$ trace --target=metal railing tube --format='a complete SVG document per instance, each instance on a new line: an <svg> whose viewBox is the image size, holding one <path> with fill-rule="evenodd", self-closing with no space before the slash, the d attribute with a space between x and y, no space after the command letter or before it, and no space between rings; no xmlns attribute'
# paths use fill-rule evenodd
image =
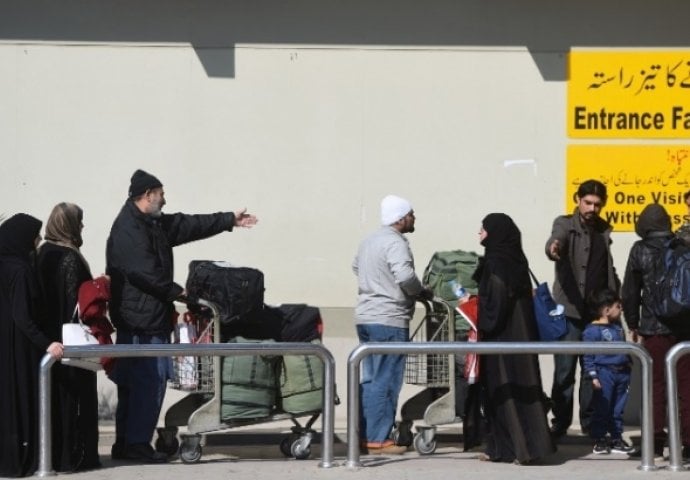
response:
<svg viewBox="0 0 690 480"><path fill-rule="evenodd" d="M683 471L687 469L683 465L678 398L678 387L677 364L679 359L684 355L690 353L690 342L683 342L673 346L667 353L665 359L665 374L667 381L667 403L668 425L669 459L668 469L674 471ZM689 399L683 399L683 401L689 401Z"/></svg>
<svg viewBox="0 0 690 480"><path fill-rule="evenodd" d="M319 357L324 363L324 385L322 423L322 460L318 466L325 468L333 467L335 388L335 361L330 351L320 344L304 343L277 343L221 343L205 344L107 345L65 346L63 358L122 357L160 357L185 356L280 355L313 355ZM51 392L50 369L55 360L47 353L43 358L39 370L39 463L36 475L42 477L56 474L52 471L51 444L51 426L50 403ZM213 385L217 390L221 385Z"/></svg>
<svg viewBox="0 0 690 480"><path fill-rule="evenodd" d="M41 361L39 368L39 448L38 452L39 458L39 462L37 476L53 476L57 474L52 468L52 418L51 403L52 377L50 373L52 366L57 360L49 354L45 354Z"/></svg>
<svg viewBox="0 0 690 480"><path fill-rule="evenodd" d="M642 403L641 436L642 461L638 469L645 471L657 470L654 464L653 443L652 389L651 375L652 359L648 352L640 345L624 342L589 343L579 342L480 342L476 343L458 342L393 342L388 343L374 342L359 345L351 353L348 359L348 368L347 443L348 441L346 468L360 468L359 429L359 383L360 363L364 357L374 354L455 354L477 353L481 355L496 354L597 354L628 353L640 359L642 374Z"/></svg>

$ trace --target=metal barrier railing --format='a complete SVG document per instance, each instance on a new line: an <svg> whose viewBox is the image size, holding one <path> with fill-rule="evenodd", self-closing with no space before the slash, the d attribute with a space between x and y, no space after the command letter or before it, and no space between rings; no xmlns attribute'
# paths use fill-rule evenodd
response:
<svg viewBox="0 0 690 480"><path fill-rule="evenodd" d="M653 439L652 390L651 374L652 360L648 352L640 345L624 342L589 343L579 342L485 342L471 343L463 342L429 343L390 342L390 343L373 342L359 345L351 353L348 359L347 380L348 384L347 395L347 459L345 465L349 468L357 468L361 466L359 440L359 393L360 365L363 358L373 354L455 354L476 353L481 355L498 354L600 354L626 353L631 354L640 359L642 378L641 384L642 392L641 433L641 465L637 468L644 471L652 471L657 469L654 464Z"/></svg>
<svg viewBox="0 0 690 480"><path fill-rule="evenodd" d="M216 355L221 356L244 355L312 355L319 357L324 363L324 386L322 420L322 460L318 466L325 468L333 467L335 387L335 361L330 351L320 344L304 343L213 343L215 344L113 345L65 346L63 358L124 357L159 357ZM39 370L39 463L36 475L40 477L56 475L52 468L52 421L50 404L52 384L50 370L56 360L47 353L42 359Z"/></svg>
<svg viewBox="0 0 690 480"><path fill-rule="evenodd" d="M680 357L690 352L690 342L683 342L673 346L667 353L665 359L665 373L667 381L667 402L668 422L669 464L668 468L673 471L683 471L687 469L683 465L678 399L677 363ZM690 399L683 398L683 401L688 402Z"/></svg>

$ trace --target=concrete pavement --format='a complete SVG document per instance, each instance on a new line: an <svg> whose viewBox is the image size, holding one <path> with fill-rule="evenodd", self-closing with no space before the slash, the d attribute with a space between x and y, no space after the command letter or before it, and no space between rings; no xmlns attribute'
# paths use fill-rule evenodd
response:
<svg viewBox="0 0 690 480"><path fill-rule="evenodd" d="M109 460L109 449L113 439L112 425L104 424L101 428L101 448L103 468L95 471L70 474L71 479L131 480L141 478L156 480L182 480L187 478L249 480L264 478L287 480L354 478L368 480L409 480L453 478L490 479L508 477L512 480L527 480L565 478L572 480L599 478L612 479L659 479L686 478L688 472L673 472L662 469L646 472L638 470L639 460L632 460L621 454L592 455L590 440L578 434L572 434L564 438L557 453L545 460L542 465L524 466L484 462L477 460L478 452L463 452L459 439L459 427L445 427L438 433L439 447L433 455L423 456L411 450L401 456L365 455L361 457L362 466L355 469L344 467L346 457L345 432L340 426L336 429L335 466L327 469L319 467L320 450L318 441L312 445L312 457L306 460L285 459L277 445L289 429L289 425L276 424L250 429L246 427L207 435L201 462L194 464L184 464L178 458L164 465L141 465ZM639 430L628 432L634 442L639 443Z"/></svg>

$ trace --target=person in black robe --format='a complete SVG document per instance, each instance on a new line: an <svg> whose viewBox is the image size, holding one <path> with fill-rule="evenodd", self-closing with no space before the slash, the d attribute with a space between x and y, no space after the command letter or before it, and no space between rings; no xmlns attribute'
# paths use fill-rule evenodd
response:
<svg viewBox="0 0 690 480"><path fill-rule="evenodd" d="M482 355L480 371L480 381L484 390L483 400L487 424L487 431L485 436L486 450L479 458L484 460L522 464L532 463L554 452L556 448L551 437L547 420L538 358L537 354L502 355ZM482 341L493 342L517 342L538 341L538 335L532 300L532 288L528 271L528 262L522 250L520 231L509 216L501 213L493 213L484 218L480 232L480 242L485 248L485 254L475 274L479 287L478 327Z"/></svg>
<svg viewBox="0 0 690 480"><path fill-rule="evenodd" d="M84 282L92 279L88 264L79 250L82 244L83 212L76 204L60 203L52 211L45 227L45 241L38 250L37 269L44 298L46 319L45 330L51 339L61 341L62 324L77 321L75 309L80 285ZM52 373L52 455L53 467L56 471L69 472L93 469L101 466L98 451L98 413L97 380L95 372L77 367L55 364Z"/></svg>
<svg viewBox="0 0 690 480"><path fill-rule="evenodd" d="M33 217L21 213L13 216L0 225L0 477L20 477L33 474L37 468L38 460L38 377L40 360L46 351L58 359L62 357L63 349L61 343L52 341L40 328L40 294L32 264L32 255L40 239L41 222Z"/></svg>

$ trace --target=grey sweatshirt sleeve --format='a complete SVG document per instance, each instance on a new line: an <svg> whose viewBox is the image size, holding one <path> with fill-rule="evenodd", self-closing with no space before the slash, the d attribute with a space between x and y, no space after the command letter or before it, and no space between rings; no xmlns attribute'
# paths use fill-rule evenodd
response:
<svg viewBox="0 0 690 480"><path fill-rule="evenodd" d="M395 242L388 251L387 260L388 264L396 282L405 292L408 296L417 296L422 292L423 287L415 272L414 261L409 246L405 241Z"/></svg>

